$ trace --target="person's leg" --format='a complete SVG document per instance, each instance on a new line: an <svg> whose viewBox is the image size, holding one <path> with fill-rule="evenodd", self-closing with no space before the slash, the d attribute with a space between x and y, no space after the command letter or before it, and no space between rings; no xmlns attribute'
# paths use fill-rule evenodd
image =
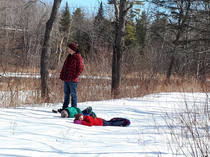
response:
<svg viewBox="0 0 210 157"><path fill-rule="evenodd" d="M77 88L77 84L79 83L76 82L69 82L70 91L71 97L71 107L77 107L77 91L76 93Z"/></svg>
<svg viewBox="0 0 210 157"><path fill-rule="evenodd" d="M126 122L123 120L117 120L115 121L108 121L110 124L110 126L126 126Z"/></svg>
<svg viewBox="0 0 210 157"><path fill-rule="evenodd" d="M66 108L67 107L68 107L70 99L70 90L68 82L69 84L69 82L64 81L64 101L62 109Z"/></svg>
<svg viewBox="0 0 210 157"><path fill-rule="evenodd" d="M82 110L83 115L89 115L92 111L92 107L90 106L86 108L87 109Z"/></svg>
<svg viewBox="0 0 210 157"><path fill-rule="evenodd" d="M111 126L111 123L110 122L103 119L102 118L103 122L103 126Z"/></svg>
<svg viewBox="0 0 210 157"><path fill-rule="evenodd" d="M102 118L103 122L103 126L125 126L125 121L121 120L113 121L107 121L103 119Z"/></svg>

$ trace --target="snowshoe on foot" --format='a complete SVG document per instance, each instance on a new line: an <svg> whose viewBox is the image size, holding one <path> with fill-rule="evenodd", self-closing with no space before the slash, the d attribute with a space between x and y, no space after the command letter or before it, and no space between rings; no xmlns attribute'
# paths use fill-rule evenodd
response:
<svg viewBox="0 0 210 157"><path fill-rule="evenodd" d="M60 113L64 110L62 109L61 109L56 110Z"/></svg>
<svg viewBox="0 0 210 157"><path fill-rule="evenodd" d="M97 117L95 113L93 112L92 111L89 115L94 118L96 118Z"/></svg>
<svg viewBox="0 0 210 157"><path fill-rule="evenodd" d="M129 126L130 124L130 120L129 120L125 118L120 118L116 117L118 118L113 118L109 121L119 121L123 120L124 121L123 126Z"/></svg>
<svg viewBox="0 0 210 157"><path fill-rule="evenodd" d="M91 113L92 111L92 107L90 106L88 107L82 111L83 115L87 115Z"/></svg>
<svg viewBox="0 0 210 157"><path fill-rule="evenodd" d="M54 109L52 111L53 113L57 113L58 111Z"/></svg>
<svg viewBox="0 0 210 157"><path fill-rule="evenodd" d="M124 119L124 123L125 122L123 126L129 126L130 124L130 120L126 119Z"/></svg>

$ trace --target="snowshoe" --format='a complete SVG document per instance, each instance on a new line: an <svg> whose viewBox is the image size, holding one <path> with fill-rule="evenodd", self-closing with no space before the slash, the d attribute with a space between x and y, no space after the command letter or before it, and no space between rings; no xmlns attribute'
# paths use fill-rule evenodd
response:
<svg viewBox="0 0 210 157"><path fill-rule="evenodd" d="M109 121L118 121L123 120L124 121L123 126L129 126L130 124L130 120L125 118L120 118L116 117L118 118L113 118Z"/></svg>
<svg viewBox="0 0 210 157"><path fill-rule="evenodd" d="M83 115L89 115L92 111L92 107L90 106L88 107L82 111Z"/></svg>
<svg viewBox="0 0 210 157"><path fill-rule="evenodd" d="M125 121L124 126L129 126L130 124L130 120L126 119L124 119L124 123Z"/></svg>
<svg viewBox="0 0 210 157"><path fill-rule="evenodd" d="M57 112L61 113L63 110L64 109L58 109Z"/></svg>
<svg viewBox="0 0 210 157"><path fill-rule="evenodd" d="M94 118L97 117L95 113L93 112L92 112L88 115Z"/></svg>
<svg viewBox="0 0 210 157"><path fill-rule="evenodd" d="M53 113L57 113L58 111L54 109L52 111Z"/></svg>

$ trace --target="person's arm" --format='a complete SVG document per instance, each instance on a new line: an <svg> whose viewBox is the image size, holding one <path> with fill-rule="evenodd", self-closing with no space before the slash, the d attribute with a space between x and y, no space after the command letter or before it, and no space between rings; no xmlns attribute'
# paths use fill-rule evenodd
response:
<svg viewBox="0 0 210 157"><path fill-rule="evenodd" d="M60 73L60 77L58 77L62 80L64 77L67 64L68 60L69 55L68 57L67 55L67 59L66 57L64 64Z"/></svg>
<svg viewBox="0 0 210 157"><path fill-rule="evenodd" d="M76 64L77 69L76 72L76 76L78 79L79 76L82 72L84 68L83 60L81 56L82 55L78 55L77 61Z"/></svg>
<svg viewBox="0 0 210 157"><path fill-rule="evenodd" d="M93 124L93 122L92 117L89 116L85 116L84 120L82 121L82 125L92 126Z"/></svg>

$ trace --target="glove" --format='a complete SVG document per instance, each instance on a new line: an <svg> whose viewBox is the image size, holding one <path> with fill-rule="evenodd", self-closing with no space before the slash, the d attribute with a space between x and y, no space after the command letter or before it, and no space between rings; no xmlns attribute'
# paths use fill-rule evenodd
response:
<svg viewBox="0 0 210 157"><path fill-rule="evenodd" d="M82 122L82 120L74 120L74 123L77 124L81 124Z"/></svg>

